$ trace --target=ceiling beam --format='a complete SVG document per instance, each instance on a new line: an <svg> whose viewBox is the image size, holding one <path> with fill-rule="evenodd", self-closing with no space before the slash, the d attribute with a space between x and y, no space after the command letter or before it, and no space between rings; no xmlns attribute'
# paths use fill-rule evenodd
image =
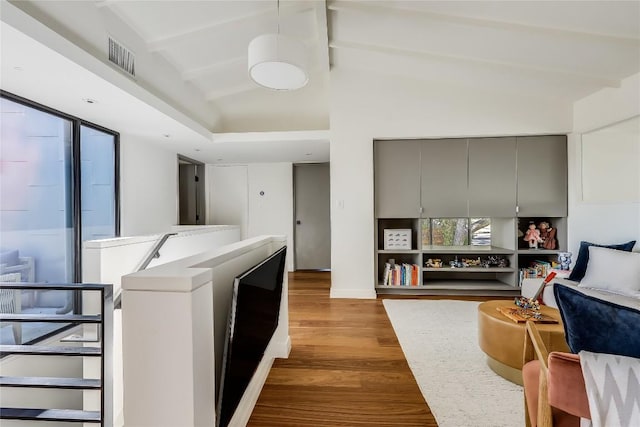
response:
<svg viewBox="0 0 640 427"><path fill-rule="evenodd" d="M200 67L188 69L182 72L181 76L183 80L187 81L191 81L208 75L216 72L224 68L236 67L245 63L247 59L246 56L238 56L224 60Z"/></svg>
<svg viewBox="0 0 640 427"><path fill-rule="evenodd" d="M329 32L327 16L327 7L326 0L324 0L316 6L316 19L318 43L318 50L320 57L320 69L327 72L330 70L329 49Z"/></svg>
<svg viewBox="0 0 640 427"><path fill-rule="evenodd" d="M191 81L216 72L222 69L234 67L241 65L246 66L247 56L243 55L225 59L202 66L181 71L182 80ZM316 38L305 38L299 40L305 44L307 48L315 48ZM179 64L172 61L162 51L158 53L165 57L179 70ZM328 42L326 42L327 60L327 66L326 71L328 71ZM318 42L322 42L322 36L318 37ZM309 67L310 70L315 69L311 63ZM321 60L322 63L325 60ZM246 68L244 71L247 72Z"/></svg>
<svg viewBox="0 0 640 427"><path fill-rule="evenodd" d="M270 16L276 16L276 9L269 3L265 3L269 7L264 7L251 12L221 21L189 29L170 35L147 41L147 46L149 51L154 52L164 49L170 45L184 41L196 36L214 31L223 26L233 26L247 20L258 19ZM288 14L296 14L310 10L314 7L307 4L281 7L280 12L284 12Z"/></svg>
<svg viewBox="0 0 640 427"><path fill-rule="evenodd" d="M329 130L307 130L303 131L276 131L254 132L244 132L212 133L214 143L240 143L257 142L261 143L278 142L312 142L329 143L330 134Z"/></svg>
<svg viewBox="0 0 640 427"><path fill-rule="evenodd" d="M382 3L361 3L342 1L333 1L327 6L330 11L374 14L383 17L394 15L404 18L409 17L420 20L447 22L472 26L531 33L541 35L547 35L590 42L602 42L640 47L640 38L636 38L556 28L539 26L512 22L507 22L482 18L476 18L398 7L379 5Z"/></svg>
<svg viewBox="0 0 640 427"><path fill-rule="evenodd" d="M108 7L109 7L117 1L118 0L95 0L94 3L95 6L99 8Z"/></svg>
<svg viewBox="0 0 640 427"><path fill-rule="evenodd" d="M330 42L329 46L334 49L350 49L367 51L415 58L425 60L431 60L444 61L456 63L481 65L515 69L526 72L536 74L542 74L556 76L567 79L579 80L602 87L611 87L615 88L620 86L620 80L612 79L602 77L546 67L539 67L510 62L489 60L466 56L445 54L422 51L379 45L356 42L335 40Z"/></svg>
<svg viewBox="0 0 640 427"><path fill-rule="evenodd" d="M246 81L248 82L242 84L230 87L226 87L216 90L209 91L205 96L208 101L214 101L217 99L236 94L247 92L261 88L251 81Z"/></svg>

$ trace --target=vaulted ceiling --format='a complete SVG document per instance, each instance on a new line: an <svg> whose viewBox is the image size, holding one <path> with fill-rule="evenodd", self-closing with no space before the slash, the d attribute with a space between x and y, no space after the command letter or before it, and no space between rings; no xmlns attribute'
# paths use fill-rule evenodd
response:
<svg viewBox="0 0 640 427"><path fill-rule="evenodd" d="M140 60L138 83L161 95L213 132L312 130L329 129L329 99L330 70L336 67L358 73L377 73L391 78L414 81L417 85L425 81L554 99L568 104L602 88L618 86L622 79L640 71L640 1L522 1L280 0L279 14L276 0L250 1L237 0L177 1L96 0L92 1L14 1L10 2L97 56L105 49L106 35L110 35L131 46ZM281 33L300 39L305 45L311 60L309 84L301 90L284 93L261 88L249 79L247 71L247 45L257 35L276 31L279 21Z"/></svg>

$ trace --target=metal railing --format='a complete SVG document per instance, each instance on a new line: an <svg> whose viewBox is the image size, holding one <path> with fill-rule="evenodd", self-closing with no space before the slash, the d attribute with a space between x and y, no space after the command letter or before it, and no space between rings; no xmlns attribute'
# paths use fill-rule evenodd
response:
<svg viewBox="0 0 640 427"><path fill-rule="evenodd" d="M99 292L101 299L99 314L58 314L0 313L0 323L14 325L18 324L39 322L77 325L94 324L99 328L99 346L88 346L81 344L76 346L44 345L0 345L0 364L8 361L4 356L28 357L33 356L99 357L101 361L100 366L100 379L80 378L63 378L32 376L0 376L0 387L54 389L100 390L100 411L88 411L72 409L52 409L4 407L0 398L0 419L15 420L80 422L97 423L103 426L113 426L113 420L113 302L112 285L96 284L0 283L0 291L19 292L26 290L56 290L80 292Z"/></svg>
<svg viewBox="0 0 640 427"><path fill-rule="evenodd" d="M135 272L143 270L147 268L147 267L154 258L158 258L160 256L159 252L162 247L169 238L170 237L179 233L165 233L159 238L151 249L147 253L141 262L135 270ZM114 309L121 309L121 291L114 297Z"/></svg>

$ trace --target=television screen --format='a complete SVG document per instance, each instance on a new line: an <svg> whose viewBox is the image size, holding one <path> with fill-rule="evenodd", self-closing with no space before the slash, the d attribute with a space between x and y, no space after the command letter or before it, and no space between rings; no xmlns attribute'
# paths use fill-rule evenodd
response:
<svg viewBox="0 0 640 427"><path fill-rule="evenodd" d="M229 322L224 352L217 411L218 426L224 427L228 425L246 389L254 374L277 327L281 301L286 252L285 246L255 266L235 278L233 296L229 316Z"/></svg>

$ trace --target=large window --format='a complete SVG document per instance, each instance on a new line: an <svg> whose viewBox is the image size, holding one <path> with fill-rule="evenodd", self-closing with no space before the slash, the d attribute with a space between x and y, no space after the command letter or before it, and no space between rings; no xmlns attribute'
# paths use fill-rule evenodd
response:
<svg viewBox="0 0 640 427"><path fill-rule="evenodd" d="M0 103L0 281L68 283L81 281L81 247L84 240L117 236L119 233L117 171L118 134L3 92ZM67 313L78 309L76 299L71 291L4 291L0 295L0 308L3 312L24 313ZM4 325L0 330L0 343L6 344L31 342L52 332L59 325L26 323L18 331L14 325Z"/></svg>

